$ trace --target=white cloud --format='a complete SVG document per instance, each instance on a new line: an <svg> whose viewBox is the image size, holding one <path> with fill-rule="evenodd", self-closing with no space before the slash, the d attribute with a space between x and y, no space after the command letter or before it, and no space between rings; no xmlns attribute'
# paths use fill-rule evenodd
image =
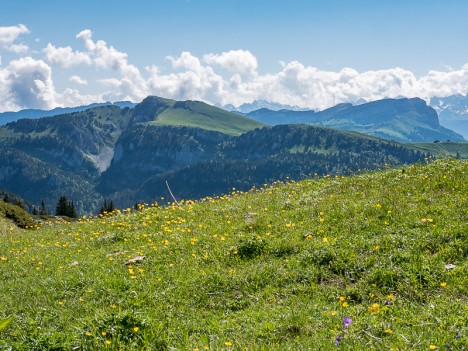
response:
<svg viewBox="0 0 468 351"><path fill-rule="evenodd" d="M69 81L80 85L88 85L88 84L87 80L83 79L80 77L76 75L72 75L71 77L70 75Z"/></svg>
<svg viewBox="0 0 468 351"><path fill-rule="evenodd" d="M92 59L92 61L97 68L102 69L111 69L120 74L120 78L119 91L114 94L117 98L124 97L133 100L140 100L148 95L147 83L136 66L128 63L127 54L117 50L112 46L108 46L104 40L93 41L91 30L87 29L77 34L76 38L83 40L88 54Z"/></svg>
<svg viewBox="0 0 468 351"><path fill-rule="evenodd" d="M83 64L91 64L91 60L88 54L84 52L74 51L70 46L64 47L56 47L50 43L48 43L47 47L43 49L48 61L56 65L66 68L76 65Z"/></svg>
<svg viewBox="0 0 468 351"><path fill-rule="evenodd" d="M436 96L443 97L451 95L456 93L466 95L468 88L468 62L460 69L447 72L431 71L425 76L420 79L421 91L425 96L430 97Z"/></svg>
<svg viewBox="0 0 468 351"><path fill-rule="evenodd" d="M2 87L0 91L0 106L1 110L16 110L22 108L50 108L58 104L55 99L55 89L52 79L51 68L44 62L40 60L36 60L30 57L24 57L10 62L4 69L0 69L0 86Z"/></svg>
<svg viewBox="0 0 468 351"><path fill-rule="evenodd" d="M203 100L211 103L215 103L220 99L223 92L223 77L215 73L212 67L205 66L201 63L200 59L194 56L189 52L184 52L178 57L168 56L167 59L171 62L172 66L177 72L168 74L159 74L159 70L153 66L147 70L152 74L148 80L148 89L151 94L163 96L176 99L182 99Z"/></svg>
<svg viewBox="0 0 468 351"><path fill-rule="evenodd" d="M108 47L106 42L102 40L99 40L95 43L92 38L92 31L88 29L77 34L76 38L82 39L88 52L93 55L95 65L99 68L109 68L118 71L124 69L128 66L127 57L127 53L120 52L113 47L112 46Z"/></svg>
<svg viewBox="0 0 468 351"><path fill-rule="evenodd" d="M258 66L256 57L250 52L245 50L231 50L231 51L220 53L222 54L215 54L211 53L203 56L205 62L211 65L215 64L234 73L248 73L252 74L256 72Z"/></svg>
<svg viewBox="0 0 468 351"><path fill-rule="evenodd" d="M66 106L70 107L84 105L88 105L94 103L108 101L104 98L104 94L88 95L84 95L77 90L73 89L67 88L64 92L56 94L56 100L61 102L59 106L67 107Z"/></svg>
<svg viewBox="0 0 468 351"><path fill-rule="evenodd" d="M42 50L48 61L55 69L69 69L69 82L80 85L83 90L90 88L82 70L78 76L73 70L75 65L84 64L98 71L100 76L105 75L106 79L97 80L100 85L91 87L99 93L91 94L71 88L57 93L52 78L52 68L42 60L26 57L0 65L0 110L9 110L28 107L45 108L83 104L108 100L125 100L140 101L149 94L183 100L187 99L200 100L214 104L232 104L236 106L259 99L320 110L342 102L355 101L362 98L369 101L400 96L429 98L435 96L446 96L457 93L466 94L468 90L468 63L459 69L451 69L445 72L431 71L419 78L409 71L402 68L360 72L351 68L344 68L339 71L327 71L295 61L280 64L278 71L265 74L258 73L258 60L249 50L234 50L197 56L189 52L183 52L178 56L166 56L171 66L165 69L153 65L145 68L143 73L134 65L129 62L129 55L116 49L102 40L94 40L92 30L86 29L75 35L84 45L83 51L77 51L70 46L56 47L50 43ZM0 27L0 45L21 54L27 50L27 46L13 43L21 34L29 32L24 25L13 27Z"/></svg>
<svg viewBox="0 0 468 351"><path fill-rule="evenodd" d="M44 61L34 59L30 57L27 57L12 61L4 68L0 68L0 111L13 111L28 108L50 109L60 106L74 106L104 101L103 94L91 95L83 95L77 90L67 89L59 94L56 90L52 78L52 69Z"/></svg>
<svg viewBox="0 0 468 351"><path fill-rule="evenodd" d="M29 47L23 44L13 44L6 47L8 51L10 51L18 54L25 53L29 50Z"/></svg>
<svg viewBox="0 0 468 351"><path fill-rule="evenodd" d="M102 79L98 81L100 83L111 88L116 89L121 87L122 85L122 84L121 80L114 78L108 78L106 79Z"/></svg>
<svg viewBox="0 0 468 351"><path fill-rule="evenodd" d="M20 24L16 26L2 27L0 27L0 47L2 46L6 46L11 44L22 34L29 33L29 32L28 28L24 25Z"/></svg>

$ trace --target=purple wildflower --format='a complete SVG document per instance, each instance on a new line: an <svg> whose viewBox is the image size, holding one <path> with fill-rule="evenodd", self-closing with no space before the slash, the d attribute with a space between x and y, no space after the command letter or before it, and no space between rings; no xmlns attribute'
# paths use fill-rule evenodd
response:
<svg viewBox="0 0 468 351"><path fill-rule="evenodd" d="M352 319L348 317L344 317L346 318L343 318L344 328L347 329L352 322Z"/></svg>
<svg viewBox="0 0 468 351"><path fill-rule="evenodd" d="M335 346L339 346L340 341L341 341L342 336L341 334L337 336L335 340Z"/></svg>

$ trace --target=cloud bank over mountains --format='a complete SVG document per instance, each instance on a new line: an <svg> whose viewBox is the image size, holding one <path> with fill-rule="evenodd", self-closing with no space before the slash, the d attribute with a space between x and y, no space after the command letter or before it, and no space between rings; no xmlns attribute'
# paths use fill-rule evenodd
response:
<svg viewBox="0 0 468 351"><path fill-rule="evenodd" d="M178 56L167 56L168 68L154 65L140 68L131 63L128 54L120 51L102 40L94 39L92 30L86 29L77 34L73 43L84 49L78 50L69 45L62 47L49 43L39 51L33 51L21 41L22 36L31 33L24 24L10 27L0 27L0 112L29 108L51 109L55 107L75 106L95 102L125 100L138 101L149 95L154 95L181 100L200 100L213 104L231 104L237 106L257 99L268 100L284 104L321 110L339 103L363 99L370 101L388 97L393 98L398 96L429 98L436 96L442 97L458 93L466 95L468 88L468 63L458 69L445 71L430 71L419 79L410 71L398 67L382 70L359 72L351 68L344 68L338 72L327 71L295 61L280 63L278 72L259 73L259 63L254 54L246 50L234 50L218 53L209 53L198 57L189 52L183 52ZM54 72L61 76L67 76L68 87L60 91L54 81ZM1 54L17 55L7 62L1 60Z"/></svg>

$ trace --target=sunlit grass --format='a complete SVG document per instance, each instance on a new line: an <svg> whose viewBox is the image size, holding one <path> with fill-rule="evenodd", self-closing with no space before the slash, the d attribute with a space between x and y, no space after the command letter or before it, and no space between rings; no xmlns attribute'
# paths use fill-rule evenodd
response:
<svg viewBox="0 0 468 351"><path fill-rule="evenodd" d="M16 318L1 334L0 347L22 350L101 350L326 350L338 348L346 350L463 350L468 341L466 336L467 304L468 162L443 160L432 163L348 177L328 177L296 183L267 185L258 190L244 194L234 189L229 196L168 206L142 205L139 211L123 210L102 218L82 218L79 223L45 224L38 231L2 230L0 245L0 320L12 315ZM352 323L343 324L344 318L350 318Z"/></svg>

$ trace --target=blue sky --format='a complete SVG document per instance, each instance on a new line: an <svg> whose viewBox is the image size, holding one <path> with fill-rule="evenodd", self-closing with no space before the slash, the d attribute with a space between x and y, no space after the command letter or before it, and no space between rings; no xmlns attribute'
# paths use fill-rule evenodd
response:
<svg viewBox="0 0 468 351"><path fill-rule="evenodd" d="M159 0L107 1L30 0L14 1L0 0L0 111L24 108L48 108L81 104L94 101L127 99L137 101L150 94L180 99L196 99L215 104L239 104L257 99L264 99L321 110L336 103L360 99L373 100L384 97L415 96L427 98L458 93L466 94L468 89L468 2L461 0L370 1L366 0L251 0Z"/></svg>

